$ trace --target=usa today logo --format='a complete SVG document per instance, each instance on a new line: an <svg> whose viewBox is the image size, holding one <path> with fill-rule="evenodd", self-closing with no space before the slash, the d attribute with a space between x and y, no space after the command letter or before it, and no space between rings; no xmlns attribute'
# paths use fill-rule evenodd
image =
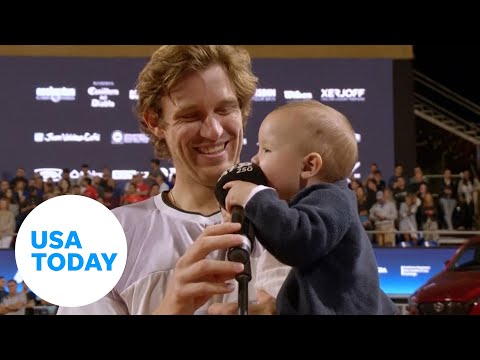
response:
<svg viewBox="0 0 480 360"><path fill-rule="evenodd" d="M68 307L88 305L100 299L113 289L123 273L126 263L127 251L126 238L122 227L115 215L102 204L87 197L74 195L64 195L47 200L35 208L24 221L17 235L15 253L18 270L22 278L33 292L41 298L53 304Z"/></svg>

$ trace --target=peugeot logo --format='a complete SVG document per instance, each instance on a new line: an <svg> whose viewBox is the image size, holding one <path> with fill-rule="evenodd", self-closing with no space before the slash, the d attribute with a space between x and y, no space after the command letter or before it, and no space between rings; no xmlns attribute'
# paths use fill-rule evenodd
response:
<svg viewBox="0 0 480 360"><path fill-rule="evenodd" d="M444 304L441 302L435 302L433 306L434 310L438 313L442 312L444 308Z"/></svg>

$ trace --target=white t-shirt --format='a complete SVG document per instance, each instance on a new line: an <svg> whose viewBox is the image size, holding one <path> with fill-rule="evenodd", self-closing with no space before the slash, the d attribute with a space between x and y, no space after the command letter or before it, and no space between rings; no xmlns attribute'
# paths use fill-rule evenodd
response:
<svg viewBox="0 0 480 360"><path fill-rule="evenodd" d="M24 305L20 309L16 311L12 311L4 315L25 315L25 306L27 302L27 299L25 293L21 292L20 292L13 295L8 295L2 298L1 304L6 306L13 305L19 302L20 302Z"/></svg>
<svg viewBox="0 0 480 360"><path fill-rule="evenodd" d="M177 261L193 243L207 226L222 223L223 219L220 211L207 217L200 214L181 211L166 204L163 198L166 192L144 201L116 208L112 210L121 223L126 235L128 252L126 265L123 275L112 291L103 298L92 304L80 307L60 307L57 314L151 314L158 306L163 298L168 283L172 276ZM256 289L263 289L275 298L290 268L280 263L256 242L251 258L252 279L249 284L249 301L255 301ZM215 296L207 303L197 310L196 314L204 314L213 302L237 302L238 287L233 292L226 295ZM225 251L214 251L207 256L212 259L225 259Z"/></svg>

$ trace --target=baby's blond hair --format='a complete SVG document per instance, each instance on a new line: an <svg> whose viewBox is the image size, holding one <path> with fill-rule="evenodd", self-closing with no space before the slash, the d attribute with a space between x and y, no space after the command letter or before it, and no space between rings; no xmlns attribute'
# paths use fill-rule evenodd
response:
<svg viewBox="0 0 480 360"><path fill-rule="evenodd" d="M291 102L276 108L272 113L283 111L292 111L292 121L295 121L301 127L306 138L298 139L300 145L305 147L305 154L312 152L317 152L322 157L323 163L322 168L319 173L322 180L328 182L334 182L349 177L355 164L358 160L358 148L354 131L348 119L342 114L334 109L315 100L309 100L305 101Z"/></svg>

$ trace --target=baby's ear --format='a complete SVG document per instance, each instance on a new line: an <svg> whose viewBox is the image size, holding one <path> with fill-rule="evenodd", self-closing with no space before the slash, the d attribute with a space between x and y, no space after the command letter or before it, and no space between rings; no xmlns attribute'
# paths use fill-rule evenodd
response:
<svg viewBox="0 0 480 360"><path fill-rule="evenodd" d="M303 160L303 168L301 174L300 174L302 178L306 180L318 174L321 168L322 168L323 162L322 158L319 153L313 152L305 156Z"/></svg>
<svg viewBox="0 0 480 360"><path fill-rule="evenodd" d="M149 130L153 133L160 139L164 139L165 137L165 132L163 128L159 126L159 121L160 121L157 114L150 110L144 113L143 116L144 121Z"/></svg>

